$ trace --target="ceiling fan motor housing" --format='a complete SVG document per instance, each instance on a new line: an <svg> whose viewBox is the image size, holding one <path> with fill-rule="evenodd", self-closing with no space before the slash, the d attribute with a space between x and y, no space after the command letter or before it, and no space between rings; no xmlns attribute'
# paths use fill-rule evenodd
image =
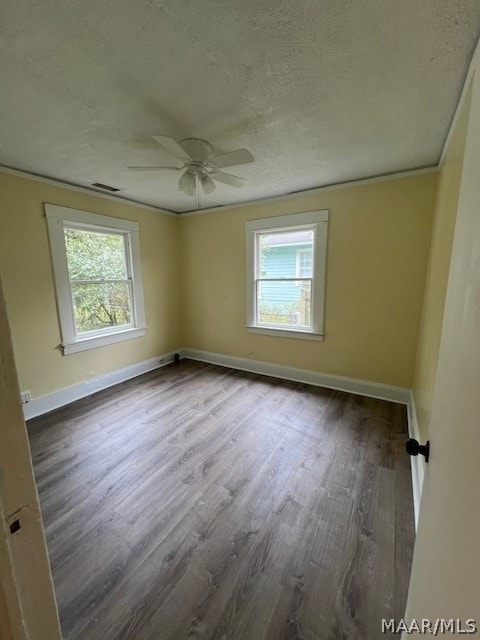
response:
<svg viewBox="0 0 480 640"><path fill-rule="evenodd" d="M203 139L191 138L186 138L178 142L168 136L156 134L151 137L183 166L131 166L127 168L133 171L182 171L178 186L178 190L189 196L194 195L199 202L199 185L206 194L212 193L216 187L215 181L235 187L241 187L247 180L220 170L220 168L250 163L254 161L252 154L247 149L240 149L214 156L212 145Z"/></svg>
<svg viewBox="0 0 480 640"><path fill-rule="evenodd" d="M208 158L212 155L213 149L211 145L207 141L200 139L191 138L187 138L182 140L178 143L187 153L194 162L198 163L202 163L206 162Z"/></svg>

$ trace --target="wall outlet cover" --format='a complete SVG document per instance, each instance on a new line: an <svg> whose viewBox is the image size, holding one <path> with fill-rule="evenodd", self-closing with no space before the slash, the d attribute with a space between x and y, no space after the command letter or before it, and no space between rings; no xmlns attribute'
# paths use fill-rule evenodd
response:
<svg viewBox="0 0 480 640"><path fill-rule="evenodd" d="M22 404L25 404L31 401L32 399L31 392L28 390L24 391L22 391L20 395Z"/></svg>

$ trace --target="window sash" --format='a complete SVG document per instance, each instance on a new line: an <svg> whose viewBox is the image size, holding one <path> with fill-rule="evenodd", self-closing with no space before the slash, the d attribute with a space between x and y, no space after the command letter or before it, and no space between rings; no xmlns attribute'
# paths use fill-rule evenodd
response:
<svg viewBox="0 0 480 640"><path fill-rule="evenodd" d="M101 235L118 235L123 237L123 242L126 278L108 279L69 279L69 292L70 296L73 320L73 328L75 339L83 339L105 335L130 329L136 327L135 316L135 301L132 272L129 247L129 232L114 229L94 227L94 225L65 223L63 226L64 230L68 228L73 229L80 229ZM130 312L131 322L127 324L117 325L113 325L89 331L79 332L76 325L72 285L83 284L108 284L111 283L126 283L128 287L129 308ZM68 268L68 259L67 261L67 270Z"/></svg>
<svg viewBox="0 0 480 640"><path fill-rule="evenodd" d="M122 278L120 279L71 279L70 282L72 284L98 284L119 283L130 283L132 279L130 278Z"/></svg>
<svg viewBox="0 0 480 640"><path fill-rule="evenodd" d="M91 281L83 280L70 280L70 295L72 303L73 320L74 324L75 336L80 339L105 335L112 333L124 331L135 327L134 314L134 301L133 284L132 279L114 280L95 280ZM73 294L72 285L77 284L94 284L117 283L120 282L128 284L128 293L131 322L126 324L118 325L111 325L98 329L78 333L75 318L75 311L73 301Z"/></svg>
<svg viewBox="0 0 480 640"><path fill-rule="evenodd" d="M296 225L291 227L275 229L261 230L255 232L254 237L255 264L254 271L256 278L260 278L259 270L261 261L260 258L260 239L262 236L283 235L289 235L296 232L307 231L311 231L313 235L311 243L309 242L305 249L301 249L298 251L312 251L312 265L314 265L315 256L314 256L316 236L316 225ZM282 246L297 246L297 244L306 244L304 243L295 243ZM295 257L295 270L297 273L297 257Z"/></svg>
<svg viewBox="0 0 480 640"><path fill-rule="evenodd" d="M298 281L312 281L313 283L313 276L308 276L310 277L297 277L275 278L266 278L264 277L260 278L256 278L257 283L258 282L265 281L282 281L280 282L291 281L293 282Z"/></svg>
<svg viewBox="0 0 480 640"><path fill-rule="evenodd" d="M63 226L63 230L68 229L76 229L101 235L112 235L121 236L123 239L123 246L124 254L126 279L132 279L131 253L130 248L130 232L106 227L100 227L95 225L83 223L73 223L64 221ZM82 282L79 280L69 279L70 282ZM87 279L85 281L93 281L96 279ZM105 283L111 280L105 279ZM68 268L68 258L67 260L67 270ZM119 282L124 279L118 279Z"/></svg>
<svg viewBox="0 0 480 640"><path fill-rule="evenodd" d="M245 221L246 244L246 327L248 332L274 336L281 336L289 338L295 337L312 340L324 340L324 315L326 276L326 258L329 211L325 209L296 214L290 214L266 218L249 220ZM274 281L274 278L263 277L259 271L259 236L277 234L282 232L291 233L305 230L314 230L313 239L307 246L297 248L313 249L311 277L303 278L277 278L283 282L290 281L299 286L301 281L308 282L311 288L310 313L310 326L306 327L287 325L275 325L270 328L267 324L258 324L257 299L258 282Z"/></svg>
<svg viewBox="0 0 480 640"><path fill-rule="evenodd" d="M57 205L45 204L56 290L61 337L61 344L65 355L144 335L146 328L139 235L139 223L127 220L73 209ZM91 332L77 333L73 307L72 286L83 282L79 279L70 281L67 261L65 231L68 227L113 235L122 235L124 239L125 261L127 269L126 278L120 278L119 281L127 282L130 304L131 323L127 325L105 327ZM87 278L86 281L99 281L103 279ZM104 279L106 284L110 279Z"/></svg>
<svg viewBox="0 0 480 640"><path fill-rule="evenodd" d="M314 267L316 236L316 225L297 225L283 229L270 229L266 231L259 231L255 232L255 266L254 271L255 275L254 282L253 319L256 326L267 328L275 328L288 330L305 330L310 331L313 329L314 297ZM263 277L259 276L260 259L260 238L267 235L270 236L274 235L291 234L299 231L312 231L312 237L311 245L304 249L298 251L311 251L312 255L312 276L304 278L296 277ZM301 282L310 282L310 295L309 310L310 324L301 326L288 324L262 323L259 318L258 299L258 288L260 282L293 282L298 287ZM298 267L298 257L295 255L295 270L297 273Z"/></svg>
<svg viewBox="0 0 480 640"><path fill-rule="evenodd" d="M308 269L309 272L313 274L314 261L313 250L313 246L312 248L298 249L296 257L296 276L301 279L302 275L302 269ZM308 260L307 264L302 264L302 259L305 259L305 256L308 256Z"/></svg>
<svg viewBox="0 0 480 640"><path fill-rule="evenodd" d="M255 308L255 324L260 327L269 328L277 328L289 330L310 331L312 330L313 322L313 300L314 296L313 283L314 282L313 277L300 279L298 278L256 278L254 286L255 296L255 300L254 304ZM259 283L264 282L292 282L296 284L300 281L310 283L310 294L309 311L310 325L299 325L275 323L264 323L260 321L258 305L258 291Z"/></svg>

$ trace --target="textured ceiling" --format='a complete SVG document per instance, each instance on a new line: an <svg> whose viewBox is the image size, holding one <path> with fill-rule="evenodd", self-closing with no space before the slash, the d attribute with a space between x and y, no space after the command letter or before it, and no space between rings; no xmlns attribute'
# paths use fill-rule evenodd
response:
<svg viewBox="0 0 480 640"><path fill-rule="evenodd" d="M230 170L249 180L243 190L222 186L205 198L204 207L268 197L317 186L437 163L473 49L480 32L480 0L169 0L91 0L60 2L53 0L3 2L0 12L0 164L87 186L97 181L123 188L122 196L179 212L193 209L193 199L177 191L178 174L134 174L125 169L127 165L171 163L170 158L149 136L154 134L207 139L219 154L244 146L254 154L255 164Z"/></svg>

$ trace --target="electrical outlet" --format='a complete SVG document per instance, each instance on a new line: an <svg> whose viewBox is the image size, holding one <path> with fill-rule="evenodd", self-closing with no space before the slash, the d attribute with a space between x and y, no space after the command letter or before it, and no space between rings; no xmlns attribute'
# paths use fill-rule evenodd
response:
<svg viewBox="0 0 480 640"><path fill-rule="evenodd" d="M22 391L20 395L21 399L21 403L24 404L29 403L32 399L31 392L28 390L24 391Z"/></svg>

